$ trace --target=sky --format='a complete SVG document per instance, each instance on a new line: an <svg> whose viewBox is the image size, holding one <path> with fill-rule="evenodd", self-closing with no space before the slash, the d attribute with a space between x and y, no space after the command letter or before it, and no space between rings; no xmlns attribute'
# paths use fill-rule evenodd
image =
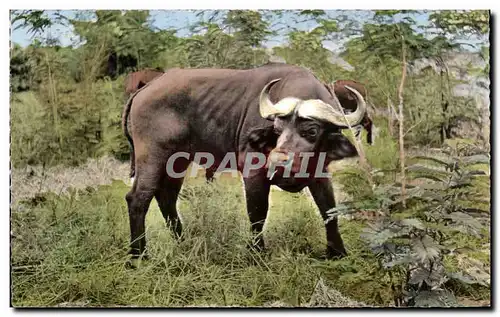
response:
<svg viewBox="0 0 500 317"><path fill-rule="evenodd" d="M150 10L150 18L153 27L160 29L169 29L173 28L179 29L177 36L189 36L189 30L188 26L199 20L194 11L182 10ZM60 40L61 45L65 46L70 45L76 41L77 37L73 34L71 26L59 25L54 25L42 35L45 36L49 33ZM32 42L33 38L26 28L21 28L15 29L15 24L12 28L11 38L12 42L19 44L24 47L28 45ZM347 11L327 11L327 14L332 17L342 14L346 14L357 19L361 23L365 21L372 15L372 11L362 10L351 10ZM293 25L299 29L304 30L310 30L317 26L316 22L305 22L296 24L293 20L291 15L285 13L279 22L289 25ZM281 44L286 40L283 36L278 36L263 43L265 47L270 47ZM421 25L428 24L428 13L414 15L414 19ZM333 51L338 51L341 46L338 42L326 41L322 44L327 48ZM62 10L61 13L68 18L74 18L79 10ZM48 15L52 15L55 11L48 11ZM468 40L465 42L476 43L477 41Z"/></svg>

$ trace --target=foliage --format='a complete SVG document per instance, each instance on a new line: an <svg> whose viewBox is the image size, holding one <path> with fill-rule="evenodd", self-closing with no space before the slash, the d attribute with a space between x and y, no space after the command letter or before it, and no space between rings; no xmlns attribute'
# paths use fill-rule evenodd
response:
<svg viewBox="0 0 500 317"><path fill-rule="evenodd" d="M225 22L229 27L235 29L234 34L235 39L251 47L258 47L270 32L267 28L269 24L263 20L260 13L256 11L246 10L230 10L227 15Z"/></svg>
<svg viewBox="0 0 500 317"><path fill-rule="evenodd" d="M380 211L387 215L365 229L363 236L373 253L377 255L380 267L392 280L396 306L457 306L457 301L453 294L447 287L449 281L489 286L489 273L480 261L472 270L465 271L463 267L451 270L445 266L445 259L467 255L468 249L457 243L456 236L466 236L475 239L486 239L489 220L489 200L484 198L485 193L484 188L489 186L489 179L484 169L477 169L484 165L489 165L489 157L483 154L479 154L464 156L458 145L463 142L457 142L454 147L451 143L446 156L416 156L412 158L412 164L406 168L409 179L406 195L406 209L402 207L401 189L398 183L381 184L373 190L373 194L358 201L346 202L331 210L331 217L356 212L361 209Z"/></svg>
<svg viewBox="0 0 500 317"><path fill-rule="evenodd" d="M407 50L407 58L410 60L415 60L425 54L427 48L431 45L430 41L425 38L423 34L416 34L409 23L403 23L391 24L367 24L364 26L363 35L359 40L365 44L364 50L369 51L384 60L387 59L395 59L399 60L401 57L401 41L405 41L405 46Z"/></svg>
<svg viewBox="0 0 500 317"><path fill-rule="evenodd" d="M448 33L473 33L481 35L489 32L489 12L485 10L446 10L444 11L440 11L430 14L429 20L436 26Z"/></svg>
<svg viewBox="0 0 500 317"><path fill-rule="evenodd" d="M38 34L44 31L48 27L53 26L53 21L50 17L46 16L44 10L12 10L11 13L11 24L17 24L16 29L23 27L28 27L28 32L31 33Z"/></svg>
<svg viewBox="0 0 500 317"><path fill-rule="evenodd" d="M271 33L267 30L267 24L263 19L259 12L253 11L233 10L228 12L226 18L220 24L213 21L200 21L193 26L193 31L199 34L197 34L185 39L182 45L176 49L187 53L185 64L190 67L200 68L205 67L248 68L258 65L264 64L268 58L261 46L262 41Z"/></svg>
<svg viewBox="0 0 500 317"><path fill-rule="evenodd" d="M461 122L470 122L478 125L479 110L475 107L473 98L453 96L451 87L462 82L449 78L443 79L442 75L430 72L408 78L407 89L405 95L406 104L405 117L408 121L408 128L405 136L411 145L418 145L441 146L443 141L440 132L444 127L448 137L456 137L456 135L452 135L451 130L460 126ZM446 107L446 111L442 110L443 103Z"/></svg>
<svg viewBox="0 0 500 317"><path fill-rule="evenodd" d="M33 75L31 66L29 63L29 59L24 50L18 45L14 44L10 51L10 86L12 92L19 92L29 90L30 88L34 88L32 79Z"/></svg>
<svg viewBox="0 0 500 317"><path fill-rule="evenodd" d="M316 28L312 31L291 31L288 35L289 38L288 45L274 47L273 50L276 55L281 57L288 63L307 67L317 74L320 79L326 82L331 82L339 78L335 76L342 72L339 67L328 62L328 60L332 53L322 46L323 34L321 30Z"/></svg>
<svg viewBox="0 0 500 317"><path fill-rule="evenodd" d="M104 154L110 154L123 159L128 150L127 142L123 138L120 126L122 106L122 90L120 86L108 81L101 81L86 87L84 83L78 85L75 90L57 96L55 102L49 98L45 103L41 97L50 94L49 88L42 90L39 95L29 92L13 96L11 119L12 138L11 136L12 160L14 166L22 166L28 164L68 164L72 165L82 163L89 157L95 157ZM103 104L108 107L98 107Z"/></svg>
<svg viewBox="0 0 500 317"><path fill-rule="evenodd" d="M11 96L11 138L10 142L11 150L11 160L14 166L21 164L48 164L55 163L51 154L57 150L57 145L52 141L51 132L51 125L45 123L46 119L49 115L46 108L41 104L32 92L25 92Z"/></svg>
<svg viewBox="0 0 500 317"><path fill-rule="evenodd" d="M147 67L148 65L161 50L162 46L156 45L154 41L162 39L166 34L163 32L154 33L147 25L148 11L129 10L124 13L118 10L97 10L95 13L96 17L96 21L83 21L74 19L70 20L75 29L75 33L79 36L81 41L86 43L85 46L103 46L107 58L102 61L107 67L104 73L113 77L120 74L139 68Z"/></svg>
<svg viewBox="0 0 500 317"><path fill-rule="evenodd" d="M285 35L286 42L272 49L273 53L290 63L310 68L324 83L342 79L355 79L366 85L376 115L387 111L390 103L395 103L401 67L398 48L403 37L407 48L410 64L423 57L435 59L442 63L446 54L458 48L442 34L430 39L415 31L415 22L411 17L412 11L377 11L372 21L364 24L359 37L350 38L346 43L346 51L340 55L354 67L352 72L331 63L334 54L324 47L324 40L345 35L346 16L332 17L324 10L282 11L257 11L239 10L215 11L208 19L202 13L198 21L191 25L192 34L178 37L177 30L158 30L151 27L149 11L98 10L68 18L57 12L28 10L11 12L13 22L33 30L36 36L32 45L23 48L13 45L11 52L11 88L13 92L32 90L45 110L45 120L50 123L48 135L55 140L54 146L61 146L66 142L88 142L79 156L109 154L124 158L129 157L122 141L116 146L107 143L119 138L115 128L110 136L102 130L102 116L115 118L110 122L117 122L119 104L125 101L118 90L113 88L113 93L103 93L114 101L102 98L102 86L111 87L103 78L110 77L114 82L112 87L122 87L125 73L141 68L202 67L250 68L267 63L270 49L264 49L263 42L274 35L273 20L282 16L290 16L315 22L315 26L308 31L292 28ZM452 96L452 87L458 83L446 73L423 72L408 77L404 98L408 104L405 110L409 130L406 136L410 145L439 145L465 122L479 126L478 113L471 100ZM43 31L59 23L71 24L78 39L75 47L61 47L45 39ZM72 126L87 137L81 138L66 137L64 130ZM430 16L450 21L449 11ZM481 15L471 13L469 22L482 19ZM63 153L67 151L64 147L60 149L52 148L51 153ZM482 54L487 58L487 48ZM26 164L24 160L15 164ZM82 131L78 125L85 125ZM488 71L488 66L480 72Z"/></svg>
<svg viewBox="0 0 500 317"><path fill-rule="evenodd" d="M479 114L471 99L453 96L453 87L461 83L451 75L446 61L449 56L460 49L460 44L448 39L446 34L441 33L431 38L415 32L414 20L403 18L401 22L395 22L393 16L397 14L405 17L404 12L394 12L383 12L379 17L385 17L382 22L364 25L362 36L349 41L346 45L346 49L342 56L350 63L357 66L352 76L366 85L377 111L383 110L386 114L390 113L390 104L396 105L398 81L401 71L401 43L404 42L407 53L408 66L412 67L419 63L428 63L437 65L435 72L430 66L419 72L409 76L404 92L404 99L407 105L404 110L407 126L412 128L407 136L410 145L442 145L445 139L456 136L451 131L460 126L464 121L479 129Z"/></svg>

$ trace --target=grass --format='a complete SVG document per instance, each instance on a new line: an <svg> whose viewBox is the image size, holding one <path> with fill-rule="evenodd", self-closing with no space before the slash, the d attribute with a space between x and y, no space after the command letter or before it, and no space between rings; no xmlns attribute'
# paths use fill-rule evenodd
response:
<svg viewBox="0 0 500 317"><path fill-rule="evenodd" d="M316 207L306 194L272 191L270 210L264 230L268 250L264 253L257 253L246 248L250 235L242 188L239 180L222 177L209 186L202 177L185 181L180 197L179 209L183 219L185 238L181 241L175 240L167 228L154 199L147 216L146 229L150 259L142 262L138 269L133 270L125 268L129 239L128 214L124 197L130 187L121 180L95 187L127 174L128 164L104 159L71 169L52 167L45 170L35 167L13 170L12 179L14 204L11 215L12 304L16 307L78 306L95 307L140 306L145 307L227 306L317 306L348 307L365 305L386 307L393 304L391 281L379 268L378 260L359 236L366 225L363 221L340 219L340 228L349 256L337 261L318 260L325 247L325 229ZM356 166L356 159L333 163L334 184L337 203L355 196L360 199L367 185ZM394 167L394 142L382 134L374 147L366 147L367 156L374 168L389 170ZM458 234L454 238L459 245L477 250L470 256L489 266L489 240ZM473 285L449 284L456 295L469 301L486 301L490 295L490 288ZM454 272L468 263L455 258L446 258L445 265ZM378 181L392 181L392 173L385 173ZM52 194L40 194L50 189Z"/></svg>
<svg viewBox="0 0 500 317"><path fill-rule="evenodd" d="M70 306L103 307L137 306L143 307L230 306L314 306L353 307L365 305L386 307L393 304L391 281L379 268L378 261L359 236L366 225L363 221L340 219L340 228L349 256L341 260L327 261L318 259L325 247L325 229L316 207L306 194L272 191L270 210L264 230L268 250L264 253L256 253L246 247L250 234L240 180L222 177L209 186L202 178L186 180L180 195L179 208L183 219L185 238L181 241L175 240L167 228L154 199L147 216L146 229L150 258L134 270L126 268L129 234L128 214L124 197L130 187L121 180L95 187L91 185L106 183L129 165L105 160L90 163L79 169L48 169L45 174L33 167L31 173L16 170L13 174L13 192L17 202L12 206L11 223L12 304L16 307L66 307ZM337 202L348 199L347 194L358 197L363 184L344 174L356 160L335 166L345 172L334 172ZM488 239L477 239L458 233L455 238L459 245L477 250L470 256L490 266ZM490 295L489 287L449 284L456 295L469 301L468 305L487 300ZM453 271L468 264L455 258L446 258L446 266ZM40 194L40 180L52 193ZM68 186L80 183L77 190ZM381 163L380 168L388 167L389 163Z"/></svg>
<svg viewBox="0 0 500 317"><path fill-rule="evenodd" d="M181 194L180 208L185 226L186 239L177 242L166 228L162 217L154 200L147 217L147 239L151 257L135 270L126 269L125 264L129 237L128 218L124 196L129 187L120 180L94 190L71 190L65 195L46 194L42 203L27 202L21 212L17 206L12 211L12 304L18 307L73 306L169 306L307 306L311 301L333 306L358 306L360 300L370 305L387 305L391 303L390 289L383 281L372 279L377 261L365 248L359 236L362 225L356 222L341 221L341 231L350 254L347 258L337 261L324 261L317 259L325 245L324 227L314 206L305 195L273 192L271 209L265 229L269 252L260 254L246 248L246 242L249 237L249 225L244 206L241 185L233 180L221 179L211 186L204 183L202 179L187 181ZM318 302L317 286L320 281L329 288L341 290L343 295L330 296Z"/></svg>

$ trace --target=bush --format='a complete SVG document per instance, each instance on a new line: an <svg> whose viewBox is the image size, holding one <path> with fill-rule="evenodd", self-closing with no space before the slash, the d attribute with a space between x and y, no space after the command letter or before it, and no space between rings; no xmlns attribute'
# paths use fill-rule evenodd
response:
<svg viewBox="0 0 500 317"><path fill-rule="evenodd" d="M388 274L392 282L396 306L458 306L457 300L449 286L451 282L488 288L490 284L490 273L486 263L476 260L466 267L448 264L460 259L470 259L470 254L474 252L470 245L489 243L489 194L483 190L489 186L489 178L483 167L489 165L489 156L482 154L463 156L463 150L471 151L469 147L460 147L450 141L448 149L441 156L416 156L410 159L411 164L406 168L407 178L406 192L403 196L400 183L377 184L370 196L357 196L355 201L345 202L330 211L332 217L361 210L374 210L381 211L386 215L364 230L363 236L374 254L379 258L380 272ZM463 239L468 239L468 243L463 243Z"/></svg>
<svg viewBox="0 0 500 317"><path fill-rule="evenodd" d="M50 165L61 164L77 165L85 161L90 157L96 157L108 154L121 159L128 158L129 152L127 141L123 136L121 128L121 116L123 105L122 83L102 80L87 86L83 83L69 85L70 91L57 93L56 102L44 99L44 89L37 93L31 92L13 95L12 100L11 136L12 158L13 165L17 167L38 164Z"/></svg>

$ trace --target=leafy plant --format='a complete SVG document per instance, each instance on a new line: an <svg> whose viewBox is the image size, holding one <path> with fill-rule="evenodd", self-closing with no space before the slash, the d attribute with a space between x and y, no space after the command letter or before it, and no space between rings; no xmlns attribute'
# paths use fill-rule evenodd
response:
<svg viewBox="0 0 500 317"><path fill-rule="evenodd" d="M488 203L476 182L489 183L488 174L478 167L489 164L489 158L485 153L466 156L461 155L458 146L448 148L448 156L416 156L411 159L412 164L407 167L408 184L405 196L407 208L403 208L400 184L379 185L373 192L372 196L363 200L343 203L330 211L331 217L352 213L362 210L377 210L387 215L364 230L362 237L367 241L372 252L377 255L382 272L389 275L393 281L393 289L396 306L457 306L457 300L453 294L446 286L448 281L453 280L461 283L472 284L489 285L489 273L480 262L472 271L449 271L444 264L445 257L465 256L469 250L458 245L454 238L458 235L472 236L478 238L484 238L489 220Z"/></svg>

